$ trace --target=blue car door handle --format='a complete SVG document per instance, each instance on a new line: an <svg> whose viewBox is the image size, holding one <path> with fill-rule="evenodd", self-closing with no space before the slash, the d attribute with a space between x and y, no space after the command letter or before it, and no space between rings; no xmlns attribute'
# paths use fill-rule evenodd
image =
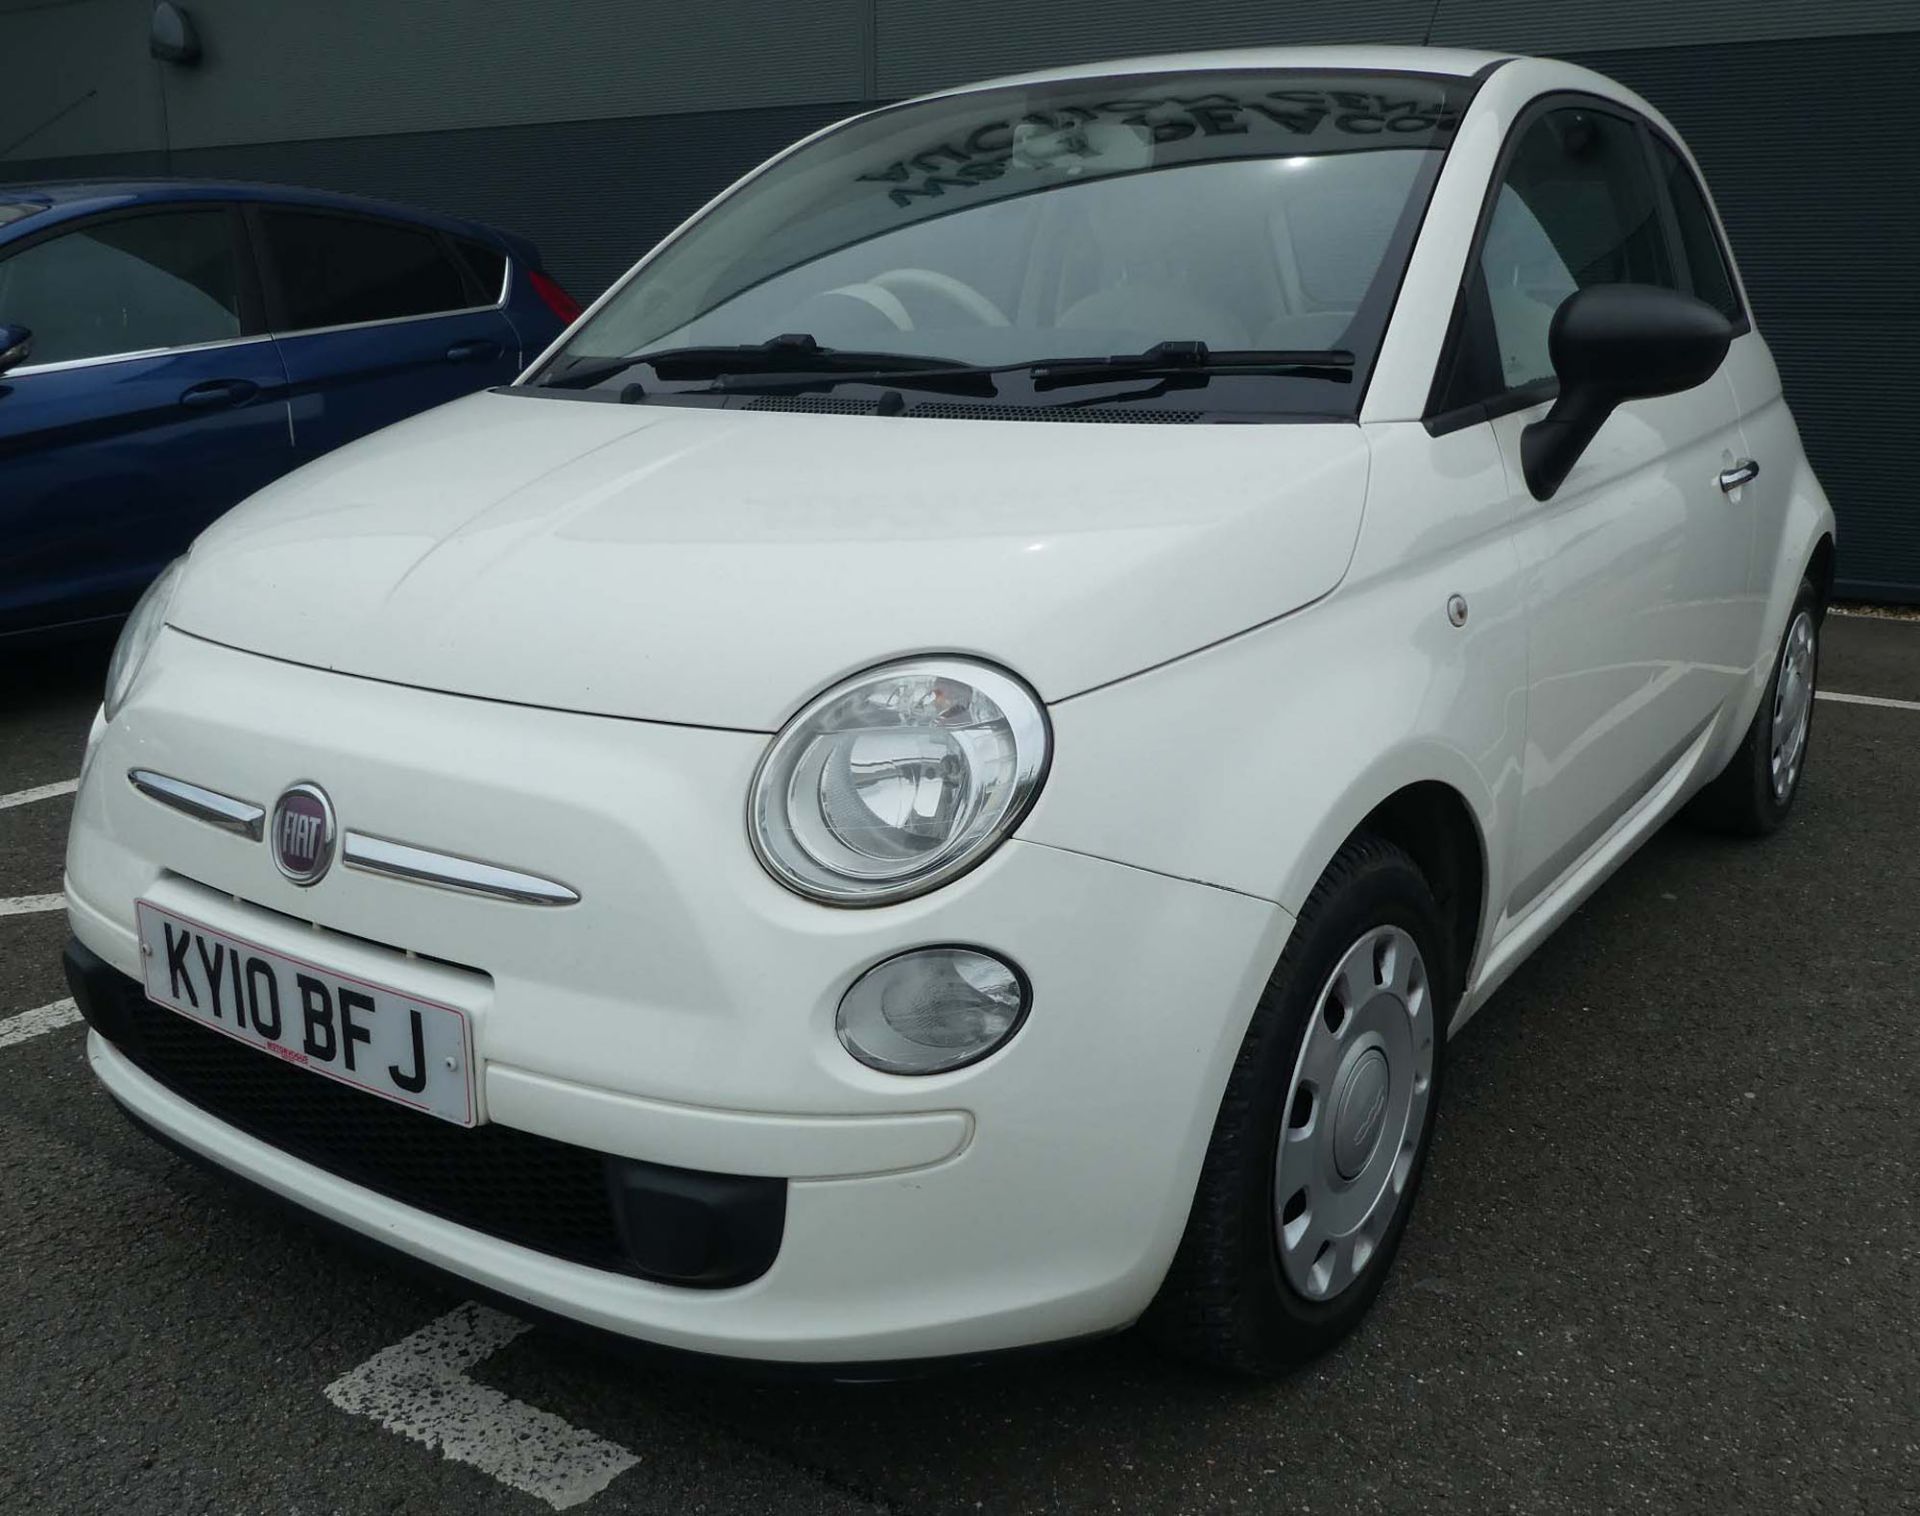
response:
<svg viewBox="0 0 1920 1516"><path fill-rule="evenodd" d="M213 409L239 405L254 397L258 392L259 386L251 381L228 379L206 381L189 387L178 397L181 406L192 409Z"/></svg>
<svg viewBox="0 0 1920 1516"><path fill-rule="evenodd" d="M446 359L451 362L477 361L490 359L498 355L501 349L498 343L488 338L455 342L446 351Z"/></svg>

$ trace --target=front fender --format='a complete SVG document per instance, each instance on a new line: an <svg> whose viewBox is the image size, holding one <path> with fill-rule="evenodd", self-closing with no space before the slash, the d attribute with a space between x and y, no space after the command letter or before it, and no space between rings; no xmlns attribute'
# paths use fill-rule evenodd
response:
<svg viewBox="0 0 1920 1516"><path fill-rule="evenodd" d="M1492 531L1419 562L1350 582L1320 603L1163 667L1055 705L1055 758L1046 789L1020 835L1032 840L1262 897L1296 914L1341 843L1383 800L1408 784L1445 783L1465 799L1486 846L1487 898L1505 899L1506 845L1515 832L1526 715L1526 629L1508 538ZM1453 593L1467 598L1472 613L1465 627L1452 626L1445 607Z"/></svg>

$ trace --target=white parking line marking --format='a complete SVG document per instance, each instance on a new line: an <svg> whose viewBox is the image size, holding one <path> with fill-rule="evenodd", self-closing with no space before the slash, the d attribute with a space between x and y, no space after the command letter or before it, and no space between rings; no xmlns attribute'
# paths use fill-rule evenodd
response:
<svg viewBox="0 0 1920 1516"><path fill-rule="evenodd" d="M61 893L29 896L0 898L0 917L49 912L62 909L64 905L64 897Z"/></svg>
<svg viewBox="0 0 1920 1516"><path fill-rule="evenodd" d="M6 809L74 793L77 789L79 780L75 779L44 785L0 796L0 810Z"/></svg>
<svg viewBox="0 0 1920 1516"><path fill-rule="evenodd" d="M35 1009L23 1012L0 1020L0 1049L73 1024L82 1019L74 1000L69 998Z"/></svg>
<svg viewBox="0 0 1920 1516"><path fill-rule="evenodd" d="M1824 691L1816 692L1816 699L1849 704L1920 712L1920 702L1883 697Z"/></svg>
<svg viewBox="0 0 1920 1516"><path fill-rule="evenodd" d="M613 1479L640 1460L628 1450L469 1379L466 1372L528 1330L527 1323L471 1301L378 1354L325 1388L326 1397L339 1409L376 1420L388 1430L434 1448L560 1510L579 1505L605 1489Z"/></svg>

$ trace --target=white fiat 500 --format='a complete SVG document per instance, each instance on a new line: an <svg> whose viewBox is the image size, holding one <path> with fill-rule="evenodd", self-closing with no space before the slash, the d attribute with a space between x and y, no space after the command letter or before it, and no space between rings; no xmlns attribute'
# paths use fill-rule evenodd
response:
<svg viewBox="0 0 1920 1516"><path fill-rule="evenodd" d="M1803 775L1834 528L1693 160L1656 110L1602 77L1559 63L1414 48L1231 52L1082 67L943 93L824 129L747 177L664 242L513 385L426 413L303 468L217 522L152 590L125 630L88 750L67 859L71 973L99 1080L137 1120L177 1147L508 1300L666 1347L856 1371L1083 1337L1142 1321L1179 1352L1263 1372L1324 1348L1365 1312L1406 1228L1441 1095L1447 1038L1613 869L1681 806L1748 834L1779 824Z"/></svg>

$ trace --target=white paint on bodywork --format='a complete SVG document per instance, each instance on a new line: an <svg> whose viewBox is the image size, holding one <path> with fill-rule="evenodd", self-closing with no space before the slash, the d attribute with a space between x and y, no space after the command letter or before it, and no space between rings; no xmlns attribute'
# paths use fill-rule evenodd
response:
<svg viewBox="0 0 1920 1516"><path fill-rule="evenodd" d="M391 1431L437 1450L559 1510L578 1507L639 1461L631 1451L467 1377L470 1370L529 1330L528 1323L470 1301L378 1354L325 1388L328 1401L350 1414L369 1417Z"/></svg>
<svg viewBox="0 0 1920 1516"><path fill-rule="evenodd" d="M1366 483L1367 445L1353 424L1087 426L609 405L482 392L344 446L266 488L201 536L168 610L169 626L233 648L387 682L532 706L706 727L772 732L825 685L878 663L933 651L971 654L1013 668L1045 699L1058 699L1160 663L1285 613L1331 590L1351 558Z"/></svg>

